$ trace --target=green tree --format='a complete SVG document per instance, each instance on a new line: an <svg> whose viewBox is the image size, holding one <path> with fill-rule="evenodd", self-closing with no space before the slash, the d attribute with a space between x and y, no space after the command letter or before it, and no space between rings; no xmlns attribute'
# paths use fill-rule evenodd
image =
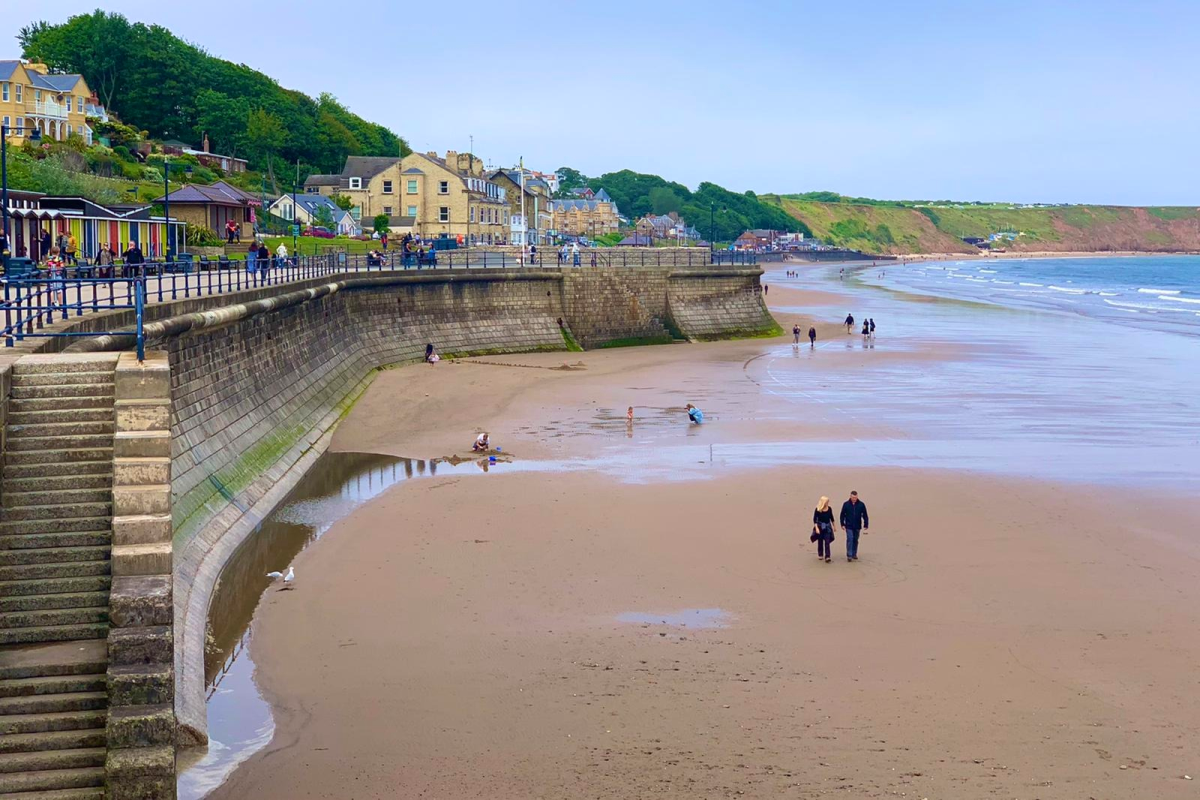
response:
<svg viewBox="0 0 1200 800"><path fill-rule="evenodd" d="M331 230L335 228L335 222L333 214L329 207L325 205L320 205L316 210L314 217L314 224Z"/></svg>
<svg viewBox="0 0 1200 800"><path fill-rule="evenodd" d="M667 187L657 187L647 192L651 207L651 212L657 215L663 215L672 212L680 212L682 208L682 199L671 189Z"/></svg>
<svg viewBox="0 0 1200 800"><path fill-rule="evenodd" d="M285 141L286 133L282 122L279 117L264 109L258 108L250 111L247 119L244 137L247 151L262 159L280 150Z"/></svg>
<svg viewBox="0 0 1200 800"><path fill-rule="evenodd" d="M588 186L588 181L587 177L577 170L564 166L555 170L558 177L558 182L559 190L555 197L562 198L568 198L573 197L571 190Z"/></svg>
<svg viewBox="0 0 1200 800"><path fill-rule="evenodd" d="M334 192L330 198L335 205L344 211L349 211L354 207L354 203L352 199L346 196L336 192Z"/></svg>
<svg viewBox="0 0 1200 800"><path fill-rule="evenodd" d="M388 233L390 229L388 216L384 214L374 216L373 223L374 231L382 235Z"/></svg>

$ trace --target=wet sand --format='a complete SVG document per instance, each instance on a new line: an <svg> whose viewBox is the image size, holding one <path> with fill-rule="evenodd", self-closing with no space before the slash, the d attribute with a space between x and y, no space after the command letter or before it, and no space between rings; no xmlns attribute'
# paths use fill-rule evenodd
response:
<svg viewBox="0 0 1200 800"><path fill-rule="evenodd" d="M703 468L686 481L570 472L509 473L503 465L487 474L436 476L399 485L342 520L296 561L297 590L268 593L254 618L255 678L276 712L276 738L212 796L220 798L564 798L719 797L1194 798L1200 713L1195 664L1200 662L1195 504L1184 499L925 469ZM336 434L334 448L426 457L463 453L480 428L518 459L602 458L609 448L781 441L851 438L892 433L881 423L809 421L755 381L752 365L762 341L498 358L469 363L408 367L382 373ZM859 489L876 522L856 562L819 563L808 540L812 504L823 493L839 501ZM813 370L854 369L883 358L915 363L948 356L935 348L918 351L829 350ZM666 614L720 608L725 627L694 628L620 621L626 613ZM704 407L715 424L690 429L680 419L688 399ZM788 307L829 303L771 288L771 302ZM835 320L821 320L823 339L840 335ZM624 409L637 405L634 431L626 430Z"/></svg>

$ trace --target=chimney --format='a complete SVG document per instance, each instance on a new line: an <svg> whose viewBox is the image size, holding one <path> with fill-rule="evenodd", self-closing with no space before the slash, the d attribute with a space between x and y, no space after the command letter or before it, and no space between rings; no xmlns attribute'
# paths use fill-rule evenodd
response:
<svg viewBox="0 0 1200 800"><path fill-rule="evenodd" d="M436 151L427 151L426 155L431 158L435 158L434 159L438 158L438 155Z"/></svg>
<svg viewBox="0 0 1200 800"><path fill-rule="evenodd" d="M28 62L23 65L26 70L43 75L48 75L48 68L46 64L38 62Z"/></svg>
<svg viewBox="0 0 1200 800"><path fill-rule="evenodd" d="M204 153L210 153L210 145L209 138L205 131L202 136L202 148L201 148Z"/></svg>
<svg viewBox="0 0 1200 800"><path fill-rule="evenodd" d="M445 162L452 170L459 170L460 166L457 151L447 150L445 156Z"/></svg>

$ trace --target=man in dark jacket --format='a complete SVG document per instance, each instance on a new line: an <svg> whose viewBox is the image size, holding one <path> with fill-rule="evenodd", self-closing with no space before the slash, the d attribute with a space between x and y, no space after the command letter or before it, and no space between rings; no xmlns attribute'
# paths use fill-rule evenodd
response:
<svg viewBox="0 0 1200 800"><path fill-rule="evenodd" d="M856 491L852 491L848 500L843 504L840 515L840 523L846 534L847 561L856 561L860 531L868 534L869 520L866 504L861 502Z"/></svg>

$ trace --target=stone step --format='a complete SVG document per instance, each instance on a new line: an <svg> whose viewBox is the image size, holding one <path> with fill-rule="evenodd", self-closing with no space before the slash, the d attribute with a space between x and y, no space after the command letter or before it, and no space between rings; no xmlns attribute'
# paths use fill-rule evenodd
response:
<svg viewBox="0 0 1200 800"><path fill-rule="evenodd" d="M114 413L114 397L108 397L39 398L9 399L9 413L21 413L45 411L60 411L65 408L74 410L83 409L104 409L110 414Z"/></svg>
<svg viewBox="0 0 1200 800"><path fill-rule="evenodd" d="M111 584L111 575L101 574L52 578L0 580L0 597L26 597L46 595L69 594L84 592L108 592Z"/></svg>
<svg viewBox="0 0 1200 800"><path fill-rule="evenodd" d="M64 789L32 792L25 792L18 794L2 796L11 800L107 800L105 789L101 787L89 787L85 788Z"/></svg>
<svg viewBox="0 0 1200 800"><path fill-rule="evenodd" d="M110 442L110 446L102 446L79 448L49 449L30 451L24 451L6 452L5 457L5 466L11 465L52 464L57 465L81 462L107 461L111 462L113 450Z"/></svg>
<svg viewBox="0 0 1200 800"><path fill-rule="evenodd" d="M111 516L104 516L84 517L68 519L50 519L16 520L0 522L0 535L13 535L66 532L73 531L106 531L111 530Z"/></svg>
<svg viewBox="0 0 1200 800"><path fill-rule="evenodd" d="M112 459L99 459L91 461L79 461L63 464L28 464L16 465L6 464L3 469L4 487L5 491L28 491L37 489L72 488L84 488L86 484L111 486L113 466Z"/></svg>
<svg viewBox="0 0 1200 800"><path fill-rule="evenodd" d="M7 421L10 426L95 422L113 422L114 414L112 410L105 408L56 408L51 410L37 411L13 412L8 415Z"/></svg>
<svg viewBox="0 0 1200 800"><path fill-rule="evenodd" d="M105 501L88 503L78 502L58 503L46 505L36 505L6 508L0 513L0 517L5 521L42 520L59 520L92 517L111 517L111 501Z"/></svg>
<svg viewBox="0 0 1200 800"><path fill-rule="evenodd" d="M0 666L0 680L6 681L19 679L82 675L106 675L109 663L107 639L101 640L79 640L45 643L37 643L7 648L2 651L5 657Z"/></svg>
<svg viewBox="0 0 1200 800"><path fill-rule="evenodd" d="M6 612L0 612L0 628L22 628L67 625L80 625L93 623L108 622L109 610L105 607L25 610Z"/></svg>
<svg viewBox="0 0 1200 800"><path fill-rule="evenodd" d="M40 752L17 753L0 755L0 773L10 773L68 769L103 766L106 758L106 748L102 747L59 749Z"/></svg>
<svg viewBox="0 0 1200 800"><path fill-rule="evenodd" d="M30 435L10 437L6 443L6 453L32 451L56 451L111 447L113 442L114 434L97 434L93 435L35 436Z"/></svg>
<svg viewBox="0 0 1200 800"><path fill-rule="evenodd" d="M19 696L0 698L0 715L33 714L104 709L108 707L108 698L107 689L101 691Z"/></svg>
<svg viewBox="0 0 1200 800"><path fill-rule="evenodd" d="M53 386L59 385L98 386L113 387L115 376L113 370L103 371L69 372L57 373L45 372L25 373L15 372L12 376L12 387Z"/></svg>
<svg viewBox="0 0 1200 800"><path fill-rule="evenodd" d="M107 623L94 623L92 624L48 626L8 629L0 629L0 644L26 644L95 639L103 639L108 635L109 627Z"/></svg>
<svg viewBox="0 0 1200 800"><path fill-rule="evenodd" d="M143 706L173 703L174 697L174 670L171 664L137 664L110 667L108 674L109 680L107 695L114 707Z"/></svg>
<svg viewBox="0 0 1200 800"><path fill-rule="evenodd" d="M110 372L114 370L119 358L119 353L113 352L101 353L44 353L25 355L13 363L13 375L27 375L39 373L59 374L73 372L93 372L106 370Z"/></svg>
<svg viewBox="0 0 1200 800"><path fill-rule="evenodd" d="M106 384L86 385L53 385L13 386L11 390L11 397L15 400L48 399L57 399L59 407L71 408L76 406L75 400L82 398L104 399L111 403L115 401L115 388L112 382Z"/></svg>
<svg viewBox="0 0 1200 800"><path fill-rule="evenodd" d="M76 608L109 608L109 592L82 592L0 597L0 613L20 611L31 611Z"/></svg>
<svg viewBox="0 0 1200 800"><path fill-rule="evenodd" d="M107 688L107 675L103 673L87 673L85 674L48 675L0 680L0 698L70 693L104 692ZM94 669L96 664L87 665Z"/></svg>
<svg viewBox="0 0 1200 800"><path fill-rule="evenodd" d="M103 485L99 487L90 488L26 491L6 491L2 499L4 508L9 509L40 505L92 503L111 503L111 487Z"/></svg>
<svg viewBox="0 0 1200 800"><path fill-rule="evenodd" d="M62 421L49 421L26 424L16 424L10 421L7 427L8 441L21 438L78 435L93 435L112 434L115 430L115 422L111 419L95 421L66 419Z"/></svg>
<svg viewBox="0 0 1200 800"><path fill-rule="evenodd" d="M0 566L14 566L28 564L49 564L88 561L101 561L109 558L111 547L104 545L97 546L75 546L0 550Z"/></svg>
<svg viewBox="0 0 1200 800"><path fill-rule="evenodd" d="M87 711L16 715L0 717L0 735L31 733L97 728L104 729L107 716L106 710L87 710Z"/></svg>
<svg viewBox="0 0 1200 800"><path fill-rule="evenodd" d="M49 533L0 535L0 553L7 550L20 550L50 548L95 546L110 545L112 540L111 532L106 531L69 531Z"/></svg>
<svg viewBox="0 0 1200 800"><path fill-rule="evenodd" d="M104 788L105 770L102 766L74 769L59 769L11 774L0 774L0 798L6 792L23 793L53 790L97 787ZM18 795L17 800L26 800Z"/></svg>
<svg viewBox="0 0 1200 800"><path fill-rule="evenodd" d="M7 566L0 566L0 581L19 581L36 579L85 577L110 574L111 566L108 560L39 564L27 564Z"/></svg>
<svg viewBox="0 0 1200 800"><path fill-rule="evenodd" d="M46 751L77 749L96 747L104 747L106 740L105 728L89 728L89 729L13 734L0 738L0 754L17 753L34 753Z"/></svg>

